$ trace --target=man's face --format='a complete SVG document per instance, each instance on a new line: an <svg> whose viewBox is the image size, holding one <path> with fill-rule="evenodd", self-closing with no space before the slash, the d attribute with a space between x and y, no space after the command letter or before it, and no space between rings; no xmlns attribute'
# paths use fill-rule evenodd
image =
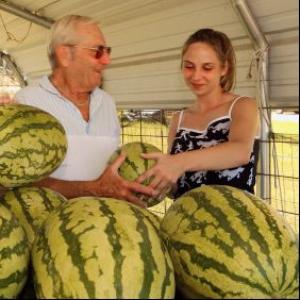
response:
<svg viewBox="0 0 300 300"><path fill-rule="evenodd" d="M74 47L70 47L71 54L70 56L70 60L68 65L67 72L69 79L75 81L81 91L92 91L95 87L99 87L101 85L102 77L102 73L105 68L110 62L110 54L105 50L99 58L99 53L94 49L86 49L89 48L96 48L100 46L107 46L103 35L98 26L91 24L79 24L77 31L79 37L77 43Z"/></svg>

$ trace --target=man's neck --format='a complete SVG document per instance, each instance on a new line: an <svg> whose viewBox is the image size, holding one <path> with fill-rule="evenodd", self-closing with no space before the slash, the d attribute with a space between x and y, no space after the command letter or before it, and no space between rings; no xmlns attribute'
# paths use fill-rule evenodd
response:
<svg viewBox="0 0 300 300"><path fill-rule="evenodd" d="M50 76L50 80L54 86L59 92L59 93L67 99L75 103L82 103L82 101L87 101L89 100L90 92L83 89L80 89L80 85L71 80L68 80L68 78L59 72L52 72L54 73Z"/></svg>

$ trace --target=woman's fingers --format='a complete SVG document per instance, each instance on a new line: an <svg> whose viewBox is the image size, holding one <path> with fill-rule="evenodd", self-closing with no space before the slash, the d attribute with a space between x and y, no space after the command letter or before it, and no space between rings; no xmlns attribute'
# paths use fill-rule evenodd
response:
<svg viewBox="0 0 300 300"><path fill-rule="evenodd" d="M146 159L151 159L158 160L161 156L165 155L159 152L152 152L150 153L141 153L141 157L145 158Z"/></svg>

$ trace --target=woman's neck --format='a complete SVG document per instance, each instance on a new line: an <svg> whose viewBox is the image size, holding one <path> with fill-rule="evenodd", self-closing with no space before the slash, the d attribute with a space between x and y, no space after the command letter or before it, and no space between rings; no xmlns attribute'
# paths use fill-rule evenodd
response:
<svg viewBox="0 0 300 300"><path fill-rule="evenodd" d="M221 104L225 102L231 97L229 93L227 93L220 89L205 95L202 95L198 96L191 108L196 111L204 111L209 110L220 105Z"/></svg>

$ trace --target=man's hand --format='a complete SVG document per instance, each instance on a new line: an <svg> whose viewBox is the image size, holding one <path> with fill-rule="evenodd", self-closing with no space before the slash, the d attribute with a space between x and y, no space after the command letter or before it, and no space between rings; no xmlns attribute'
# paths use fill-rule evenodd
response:
<svg viewBox="0 0 300 300"><path fill-rule="evenodd" d="M142 194L149 196L157 196L153 188L145 186L137 182L133 182L125 180L119 175L118 170L121 165L127 156L122 152L119 157L111 164L106 168L104 172L100 177L100 178L94 182L99 186L95 187L98 195L105 197L118 198L116 199L126 200L142 207L147 207L136 195L137 193Z"/></svg>
<svg viewBox="0 0 300 300"><path fill-rule="evenodd" d="M16 102L16 101L8 95L6 94L0 94L0 105L5 104L17 103Z"/></svg>

